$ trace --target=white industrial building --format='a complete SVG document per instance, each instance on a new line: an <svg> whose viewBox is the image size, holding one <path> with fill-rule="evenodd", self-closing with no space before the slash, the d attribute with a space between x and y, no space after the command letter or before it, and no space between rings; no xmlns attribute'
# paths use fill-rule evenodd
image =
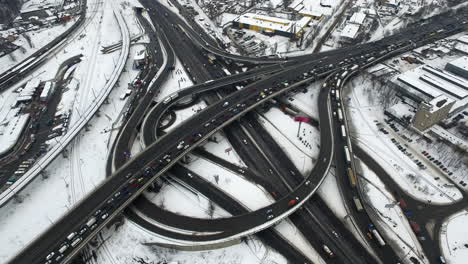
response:
<svg viewBox="0 0 468 264"><path fill-rule="evenodd" d="M454 106L450 109L452 113L468 105L468 80L459 75L449 71L436 68L429 65L423 65L416 68L398 75L394 81L395 84L402 88L402 90L422 101L430 102L432 100L441 96L446 96L455 102ZM456 61L454 65L458 65Z"/></svg>
<svg viewBox="0 0 468 264"><path fill-rule="evenodd" d="M364 23L366 18L366 14L362 12L355 12L347 22L345 26L342 30L340 37L342 42L352 42L357 39L360 33L361 27L362 27Z"/></svg>
<svg viewBox="0 0 468 264"><path fill-rule="evenodd" d="M33 97L41 82L41 80L37 78L35 79L33 79L27 82L24 88L21 88L17 91L19 91L19 94L16 101L16 104L27 102L31 101Z"/></svg>
<svg viewBox="0 0 468 264"><path fill-rule="evenodd" d="M346 42L350 42L354 40L358 37L360 29L360 26L355 24L347 24L343 29L340 36L341 37L341 41Z"/></svg>
<svg viewBox="0 0 468 264"><path fill-rule="evenodd" d="M355 12L351 17L348 22L352 24L363 25L366 18L366 14L362 12Z"/></svg>
<svg viewBox="0 0 468 264"><path fill-rule="evenodd" d="M448 63L447 64L445 68L446 70L463 77L464 78L468 79L468 56L465 56L455 60Z"/></svg>
<svg viewBox="0 0 468 264"><path fill-rule="evenodd" d="M275 17L252 13L247 13L238 17L233 20L233 26L239 28L243 28L258 31L258 32L274 34L283 36L288 37L293 37L302 34L305 27L308 26L312 18L310 17L303 17L296 21Z"/></svg>

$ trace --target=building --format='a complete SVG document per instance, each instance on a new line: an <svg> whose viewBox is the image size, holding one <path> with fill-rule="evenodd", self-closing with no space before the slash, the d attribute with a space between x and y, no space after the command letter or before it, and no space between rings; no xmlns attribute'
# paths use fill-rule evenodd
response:
<svg viewBox="0 0 468 264"><path fill-rule="evenodd" d="M355 24L350 24L349 22L343 29L340 36L341 38L340 40L343 42L348 42L348 43L352 42L356 40L359 34L360 28L360 26Z"/></svg>
<svg viewBox="0 0 468 264"><path fill-rule="evenodd" d="M349 20L349 23L359 25L363 25L366 18L366 14L362 12L355 12L351 17Z"/></svg>
<svg viewBox="0 0 468 264"><path fill-rule="evenodd" d="M422 96L420 96L421 100L433 99L441 95L446 95L456 100L460 100L468 98L468 81L463 79L446 71L435 68L429 65L424 65L401 74L397 78L398 81L406 87L415 91Z"/></svg>
<svg viewBox="0 0 468 264"><path fill-rule="evenodd" d="M54 90L54 85L51 81L47 81L44 85L44 87L40 95L40 100L44 102L48 101L49 97L50 99L51 94L53 94Z"/></svg>
<svg viewBox="0 0 468 264"><path fill-rule="evenodd" d="M323 14L322 12L314 11L310 11L303 9L297 12L299 13L297 14L301 15L305 17L309 17L316 20L320 20L323 16Z"/></svg>
<svg viewBox="0 0 468 264"><path fill-rule="evenodd" d="M239 28L254 30L263 33L274 34L291 38L300 36L303 32L304 28L309 25L312 17L304 17L297 21L293 21L281 18L267 16L265 15L251 13L247 13L238 17L233 20L233 26Z"/></svg>
<svg viewBox="0 0 468 264"><path fill-rule="evenodd" d="M464 78L468 79L468 56L465 56L448 63L447 63L445 68L446 70L451 72Z"/></svg>
<svg viewBox="0 0 468 264"><path fill-rule="evenodd" d="M447 118L450 111L455 102L455 101L443 95L441 95L428 102L422 102L419 106L417 111L413 119L412 124L417 130L423 131L431 127L441 121Z"/></svg>
<svg viewBox="0 0 468 264"><path fill-rule="evenodd" d="M332 1L330 0L320 0L320 5L323 7L332 7Z"/></svg>
<svg viewBox="0 0 468 264"><path fill-rule="evenodd" d="M146 62L146 51L147 50L143 49L136 52L134 58L134 67L137 69L139 69L145 66Z"/></svg>

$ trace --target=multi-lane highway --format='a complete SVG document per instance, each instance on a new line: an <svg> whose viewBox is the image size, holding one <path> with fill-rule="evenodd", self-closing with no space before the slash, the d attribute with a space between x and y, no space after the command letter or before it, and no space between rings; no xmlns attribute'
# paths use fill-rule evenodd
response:
<svg viewBox="0 0 468 264"><path fill-rule="evenodd" d="M395 55L428 42L451 35L465 29L467 13L464 11L457 15L453 15L449 18L436 17L421 26L415 27L379 41L349 49L340 50L319 55L323 60L314 60L314 55L308 55L304 61L283 70L264 77L253 84L237 91L210 105L205 109L176 127L129 160L90 194L73 207L70 211L55 223L43 234L12 259L12 263L44 263L52 253L54 257L61 256L58 262L69 260L108 223L136 198L141 192L185 155L219 130L228 125L266 101L290 90L305 86L350 62L361 64L377 60L386 55ZM320 135L322 141L318 161L311 174L289 192L269 206L253 212L245 213L223 220L226 224L222 230L203 236L198 236L199 242L194 240L194 236L180 235L180 239L204 244L208 241L214 243L236 239L255 233L268 227L292 213L306 202L320 184L332 161L334 142L332 120L330 97L330 87L324 86L321 90L319 98ZM164 108L180 99L200 92L193 88L188 88L172 95L159 103L157 107ZM141 121L142 114L148 111L147 104L143 110L136 108L130 120L136 115L134 121L126 123L135 129ZM272 219L266 219L265 215L270 209L277 213ZM151 89L141 101L152 100L154 93L148 94ZM116 149L114 153L116 157L124 155ZM443 33L433 34L441 29ZM327 64L324 59L331 59Z"/></svg>

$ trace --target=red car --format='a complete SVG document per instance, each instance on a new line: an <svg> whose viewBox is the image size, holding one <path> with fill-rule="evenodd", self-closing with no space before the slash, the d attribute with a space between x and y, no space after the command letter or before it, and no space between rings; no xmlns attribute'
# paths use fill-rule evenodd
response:
<svg viewBox="0 0 468 264"><path fill-rule="evenodd" d="M290 200L288 204L289 205L291 206L296 204L297 202L297 200L293 199L295 200Z"/></svg>

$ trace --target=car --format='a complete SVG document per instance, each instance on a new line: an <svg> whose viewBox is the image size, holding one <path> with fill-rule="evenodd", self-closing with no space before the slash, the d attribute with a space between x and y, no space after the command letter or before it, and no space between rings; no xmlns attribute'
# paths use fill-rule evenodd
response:
<svg viewBox="0 0 468 264"><path fill-rule="evenodd" d="M242 142L246 145L249 143L245 140L247 139L243 139Z"/></svg>
<svg viewBox="0 0 468 264"><path fill-rule="evenodd" d="M270 214L268 215L267 216L267 220L269 220L275 217L273 216L275 215Z"/></svg>
<svg viewBox="0 0 468 264"><path fill-rule="evenodd" d="M225 107L229 106L229 102L224 102L223 105L223 107Z"/></svg>
<svg viewBox="0 0 468 264"><path fill-rule="evenodd" d="M288 202L289 207L290 206L292 206L296 204L297 202L297 200L295 199L291 200Z"/></svg>
<svg viewBox="0 0 468 264"><path fill-rule="evenodd" d="M82 235L88 230L87 227L84 227L79 231L79 235Z"/></svg>
<svg viewBox="0 0 468 264"><path fill-rule="evenodd" d="M46 256L46 260L48 260L52 259L52 258L55 254L55 252L52 252Z"/></svg>
<svg viewBox="0 0 468 264"><path fill-rule="evenodd" d="M108 213L104 213L101 217L102 219L106 219L108 217Z"/></svg>
<svg viewBox="0 0 468 264"><path fill-rule="evenodd" d="M273 208L272 210L271 208L267 210L266 213L267 214L272 214L273 210Z"/></svg>
<svg viewBox="0 0 468 264"><path fill-rule="evenodd" d="M334 257L334 254L327 245L324 244L323 247L323 249L328 256L330 257Z"/></svg>

